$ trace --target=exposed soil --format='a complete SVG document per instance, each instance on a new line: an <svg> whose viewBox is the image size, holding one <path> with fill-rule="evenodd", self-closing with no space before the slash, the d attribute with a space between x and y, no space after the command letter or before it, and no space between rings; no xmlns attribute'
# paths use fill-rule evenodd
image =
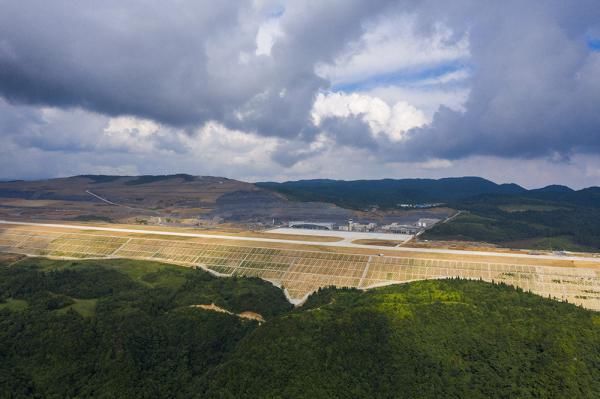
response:
<svg viewBox="0 0 600 399"><path fill-rule="evenodd" d="M385 240L369 239L359 239L352 241L352 243L365 245L384 246L394 247L403 243L402 241Z"/></svg>
<svg viewBox="0 0 600 399"><path fill-rule="evenodd" d="M36 181L0 182L0 218L13 218L37 220L101 221L119 223L135 223L147 226L152 225L209 228L234 225L259 230L276 223L284 223L295 220L306 220L320 222L346 223L349 218L362 223L371 222L382 224L396 223L411 224L422 218L445 218L454 211L446 208L436 208L423 210L359 211L342 208L332 204L320 202L302 202L290 200L278 193L272 192L249 183L224 178L205 176L173 175L166 176L84 176Z"/></svg>
<svg viewBox="0 0 600 399"><path fill-rule="evenodd" d="M254 320L260 323L266 322L262 315L251 311L245 311L238 314L232 312L220 307L213 303L209 304L209 305L205 304L191 305L191 307L199 308L205 310L223 313L236 316L243 319Z"/></svg>

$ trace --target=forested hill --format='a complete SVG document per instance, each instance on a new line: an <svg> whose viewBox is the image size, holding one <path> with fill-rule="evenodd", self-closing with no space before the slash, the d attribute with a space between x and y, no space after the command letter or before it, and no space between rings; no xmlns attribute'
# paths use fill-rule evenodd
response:
<svg viewBox="0 0 600 399"><path fill-rule="evenodd" d="M589 206L600 205L600 188L596 187L576 191L564 186L553 185L540 189L528 190L516 184L498 184L479 177L460 177L456 178L428 179L403 179L359 180L351 181L322 179L291 181L282 183L270 182L258 182L257 186L279 192L293 199L301 201L317 201L330 202L345 207L361 209L375 205L384 208L397 208L399 204L459 203L466 199L472 199L483 196L515 196L543 200L567 202L578 205Z"/></svg>
<svg viewBox="0 0 600 399"><path fill-rule="evenodd" d="M517 194L525 192L525 189L515 184L504 184L500 185L479 177L461 177L463 178L423 179L403 179L361 180L349 181L324 179L291 181L282 183L266 182L255 183L257 186L277 191L294 199L305 201L322 201L353 208L362 208L372 205L376 205L386 208L394 208L400 203L407 203L414 204L448 202L483 194Z"/></svg>
<svg viewBox="0 0 600 399"><path fill-rule="evenodd" d="M355 398L598 398L600 392L600 315L500 285L461 280L438 280L417 282L367 291L326 289L311 297L304 307L286 317L280 317L249 336L223 365L208 374L208 397Z"/></svg>
<svg viewBox="0 0 600 399"><path fill-rule="evenodd" d="M203 271L152 262L119 260L65 261L15 258L0 260L0 397L17 398L301 398L600 398L600 314L504 286L475 281L455 280L423 281L366 291L326 289L310 297L305 305L294 310L278 288L258 279L213 277ZM240 317L246 310L260 313L267 321L262 323ZM232 313L201 309L196 305L214 303Z"/></svg>

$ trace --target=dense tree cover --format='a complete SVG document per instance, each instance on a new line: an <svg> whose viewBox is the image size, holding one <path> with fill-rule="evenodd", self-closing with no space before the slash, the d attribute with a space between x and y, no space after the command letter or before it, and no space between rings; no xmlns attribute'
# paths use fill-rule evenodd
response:
<svg viewBox="0 0 600 399"><path fill-rule="evenodd" d="M259 279L218 279L202 271L148 262L130 261L99 261L71 262L29 259L10 266L0 266L0 298L4 303L25 302L26 307L18 311L0 306L0 397L112 397L132 398L193 397L198 389L199 378L222 361L223 357L235 349L240 340L257 327L257 323L221 313L199 310L189 305L215 303L234 312L249 310L260 313L268 319L292 308L280 290Z"/></svg>
<svg viewBox="0 0 600 399"><path fill-rule="evenodd" d="M395 179L347 181L327 180L305 180L281 183L257 183L259 186L285 194L290 198L302 201L322 201L334 203L343 207L361 209L376 205L384 209L397 209L399 203L443 203L450 208L469 211L470 215L464 215L447 224L439 225L425 234L422 238L431 239L484 241L521 248L596 251L600 249L600 187L593 187L576 191L564 186L550 186L540 189L528 190L513 184L499 185L485 179L473 177L440 179ZM510 206L517 208L522 207L522 211L511 210Z"/></svg>
<svg viewBox="0 0 600 399"><path fill-rule="evenodd" d="M596 251L600 249L600 198L597 206L576 205L570 202L542 200L525 197L485 196L453 204L453 208L467 210L468 212L454 219L449 223L441 224L426 232L424 239L441 239L483 241L501 244L514 247L563 250Z"/></svg>
<svg viewBox="0 0 600 399"><path fill-rule="evenodd" d="M112 261L68 262L29 259L0 269L0 397L86 397L311 398L409 397L432 398L548 397L591 398L600 396L600 314L507 287L476 281L450 280L417 282L367 291L327 288L311 296L303 307L292 309L275 287L255 279L217 279L201 271L146 262ZM188 305L214 302L232 311L253 310L266 315L267 321L261 325L229 315L195 309Z"/></svg>
<svg viewBox="0 0 600 399"><path fill-rule="evenodd" d="M463 177L461 178L427 179L393 179L348 181L323 179L292 181L281 183L269 182L255 183L260 187L280 192L293 199L304 201L319 201L333 203L343 207L361 209L371 206L376 205L382 208L397 208L399 203L442 203L484 194L515 194L525 192L524 188L514 184L505 184L499 185L485 179L477 177Z"/></svg>
<svg viewBox="0 0 600 399"><path fill-rule="evenodd" d="M600 316L596 313L546 299L504 286L472 281L449 280L419 282L364 292L324 289L311 299L310 308L273 320L267 327L255 330L222 366L209 372L207 396L236 397L299 397L304 398L357 397L482 398L500 397L507 398L591 398L600 396Z"/></svg>
<svg viewBox="0 0 600 399"><path fill-rule="evenodd" d="M323 179L291 181L281 183L271 182L258 182L257 186L282 193L292 199L303 201L320 201L334 203L343 207L361 209L375 205L384 208L397 208L398 203L444 203L459 205L464 201L475 199L495 199L507 197L544 201L560 202L577 206L600 208L600 187L592 187L576 191L564 186L551 185L540 189L528 190L515 184L498 184L479 177L459 177L457 178L427 179L392 179L347 181Z"/></svg>

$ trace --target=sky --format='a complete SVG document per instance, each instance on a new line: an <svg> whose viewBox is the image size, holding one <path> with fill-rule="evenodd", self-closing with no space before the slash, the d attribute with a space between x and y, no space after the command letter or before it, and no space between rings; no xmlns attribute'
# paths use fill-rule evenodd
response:
<svg viewBox="0 0 600 399"><path fill-rule="evenodd" d="M196 0L158 1L120 0L90 1L0 0L0 179L34 179L86 174L119 174L124 175L181 173L222 176L249 181L280 181L313 178L360 179L467 176L481 176L500 183L515 182L529 188L561 183L577 189L600 184L600 5L597 0L513 0L493 1L471 0L388 0L200 1Z"/></svg>

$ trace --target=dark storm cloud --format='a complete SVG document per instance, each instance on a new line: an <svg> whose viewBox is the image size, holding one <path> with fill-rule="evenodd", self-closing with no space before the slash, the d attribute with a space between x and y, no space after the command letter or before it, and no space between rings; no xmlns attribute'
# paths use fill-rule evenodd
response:
<svg viewBox="0 0 600 399"><path fill-rule="evenodd" d="M422 157L456 159L472 155L488 155L531 158L545 156L567 159L571 154L585 152L600 153L600 114L597 110L600 99L600 54L590 51L586 41L586 34L600 23L600 4L596 1L564 2L508 1L491 5L487 2L470 2L467 8L437 10L427 14L432 18L444 18L457 31L464 30L469 32L472 62L474 69L471 84L471 92L463 113L443 108L436 114L431 125L411 131L407 140L389 151L387 155L392 158L413 159ZM461 13L469 10L468 16Z"/></svg>
<svg viewBox="0 0 600 399"><path fill-rule="evenodd" d="M335 117L329 117L322 120L320 126L324 132L329 134L338 144L348 146L364 149L377 150L378 145L377 141L373 138L369 125L363 121L361 115L354 115L345 118Z"/></svg>
<svg viewBox="0 0 600 399"><path fill-rule="evenodd" d="M45 112L37 107L29 106L15 107L0 98L0 137L4 140L0 143L4 146L11 142L23 148L35 148L50 151L60 151L73 152L90 151L96 149L103 129L106 125L106 118L100 115L86 113L79 110L69 110L68 118L64 118L65 112L56 110Z"/></svg>
<svg viewBox="0 0 600 399"><path fill-rule="evenodd" d="M3 2L0 17L0 93L11 102L66 107L78 107L113 116L128 114L151 119L175 126L198 126L209 120L216 120L230 127L279 137L294 137L310 127L309 113L317 90L328 87L328 83L314 74L314 63L331 60L347 41L361 33L360 20L381 9L385 2L315 2L310 5L290 4L281 20L284 35L274 48L271 56L255 56L255 37L265 11L253 8L250 2L225 1L221 2L180 1L175 3L106 1L102 2L30 1Z"/></svg>
<svg viewBox="0 0 600 399"><path fill-rule="evenodd" d="M195 2L166 7L159 3L129 2L90 2L86 4L67 2L23 1L19 2L3 2L0 17L0 89L4 96L14 102L59 106L79 106L110 115L130 114L148 117L174 124L200 121L218 112L208 102L198 100L216 93L216 88L210 86L206 69L207 57L204 45L222 30L236 25L237 10L223 1L217 8Z"/></svg>

